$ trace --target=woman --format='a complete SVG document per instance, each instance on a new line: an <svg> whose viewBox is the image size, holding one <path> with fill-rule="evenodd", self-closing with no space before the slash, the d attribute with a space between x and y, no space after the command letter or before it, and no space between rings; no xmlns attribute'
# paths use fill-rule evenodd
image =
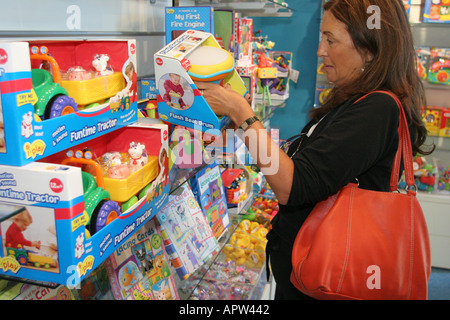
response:
<svg viewBox="0 0 450 320"><path fill-rule="evenodd" d="M298 231L316 203L336 193L338 189L357 178L361 188L383 191L389 191L389 180L394 156L397 150L399 113L396 103L389 95L374 92L358 102L359 97L376 90L388 90L396 94L402 102L408 118L414 152L431 153L421 149L426 137L426 130L421 119L419 107L425 105L424 90L414 66L415 52L408 20L401 0L331 0L324 5L324 13L320 31L322 36L317 53L322 58L327 78L334 86L323 106L311 111L311 120L285 154L270 140L260 122L247 121L252 124L244 135L252 138L245 140L250 152L265 175L280 204L280 210L273 220L268 245L270 261L276 284L275 299L299 299L307 298L290 283L292 246ZM205 98L216 113L229 116L235 125L240 125L255 115L246 101L230 89L207 83L198 83L198 87L203 90Z"/></svg>

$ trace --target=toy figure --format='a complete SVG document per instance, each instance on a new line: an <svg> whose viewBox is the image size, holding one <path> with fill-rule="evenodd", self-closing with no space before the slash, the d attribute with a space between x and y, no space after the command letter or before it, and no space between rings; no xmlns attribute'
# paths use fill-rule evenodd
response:
<svg viewBox="0 0 450 320"><path fill-rule="evenodd" d="M130 166L132 171L135 171L141 168L148 163L148 157L146 153L145 146L144 144L133 142L130 143L130 148L128 149L128 153L130 157Z"/></svg>
<svg viewBox="0 0 450 320"><path fill-rule="evenodd" d="M68 77L69 80L74 81L79 81L88 80L92 78L92 74L91 73L86 71L83 67L80 66L70 67L67 73Z"/></svg>
<svg viewBox="0 0 450 320"><path fill-rule="evenodd" d="M113 70L109 65L108 67L109 56L105 54L96 54L92 62L92 66L95 68L96 72L96 76L104 76L113 74Z"/></svg>

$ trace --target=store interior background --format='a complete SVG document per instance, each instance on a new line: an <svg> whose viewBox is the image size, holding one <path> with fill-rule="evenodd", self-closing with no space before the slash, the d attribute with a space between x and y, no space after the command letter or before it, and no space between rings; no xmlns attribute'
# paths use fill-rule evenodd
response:
<svg viewBox="0 0 450 320"><path fill-rule="evenodd" d="M319 42L321 14L321 1L313 0L304 0L300 1L289 1L289 6L293 12L292 17L252 17L254 33L260 29L262 37L267 35L268 39L275 42L274 50L287 51L293 52L293 68L299 71L299 77L297 83L291 81L289 97L284 108L278 108L270 120L271 128L279 129L280 139L286 139L299 133L308 120L308 112L314 104L314 96L316 83L317 59L316 54ZM450 300L450 270L441 268L433 268L429 284L429 300ZM186 1L180 0L180 5L195 5L195 1Z"/></svg>

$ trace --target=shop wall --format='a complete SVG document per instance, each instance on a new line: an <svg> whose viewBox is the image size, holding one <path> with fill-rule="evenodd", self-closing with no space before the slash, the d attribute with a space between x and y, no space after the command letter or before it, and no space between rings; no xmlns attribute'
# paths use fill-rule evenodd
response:
<svg viewBox="0 0 450 320"><path fill-rule="evenodd" d="M321 0L303 0L301 1L289 1L289 7L295 10L292 16L287 18L283 17L253 17L254 25L254 31L260 29L262 35L268 35L269 40L276 42L273 50L293 52L293 68L300 71L298 83L290 82L290 96L285 107L277 110L271 120L271 127L280 130L280 138L286 139L299 133L308 120L308 113L314 104L314 99L316 79L317 51L319 39Z"/></svg>

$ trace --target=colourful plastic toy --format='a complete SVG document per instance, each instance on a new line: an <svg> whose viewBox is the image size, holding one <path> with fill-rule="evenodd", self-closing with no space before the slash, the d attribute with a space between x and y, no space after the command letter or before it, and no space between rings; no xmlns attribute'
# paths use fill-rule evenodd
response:
<svg viewBox="0 0 450 320"><path fill-rule="evenodd" d="M102 169L98 162L92 159L92 154L89 150L77 151L69 150L67 153L68 158L64 159L62 163L65 164L71 164L76 163L89 166L94 169L96 177L89 173L82 170L85 212L84 210L85 219L88 230L91 235L100 230L120 215L121 211L119 204L115 201L111 200L109 192L105 189L105 185L103 177Z"/></svg>
<svg viewBox="0 0 450 320"><path fill-rule="evenodd" d="M220 81L233 71L235 64L234 59L230 52L220 48L205 45L199 47L186 57L190 63L190 67L187 72L192 79L198 81Z"/></svg>
<svg viewBox="0 0 450 320"><path fill-rule="evenodd" d="M33 88L37 96L37 101L34 105L36 114L42 119L48 119L61 116L78 111L78 106L74 99L70 97L68 91L61 86L61 77L58 64L57 64L55 59L47 54L47 48L43 46L39 48L35 46L31 48L31 53L30 58L42 60L47 62L50 64L53 75L48 71L43 69L32 69L32 80Z"/></svg>

